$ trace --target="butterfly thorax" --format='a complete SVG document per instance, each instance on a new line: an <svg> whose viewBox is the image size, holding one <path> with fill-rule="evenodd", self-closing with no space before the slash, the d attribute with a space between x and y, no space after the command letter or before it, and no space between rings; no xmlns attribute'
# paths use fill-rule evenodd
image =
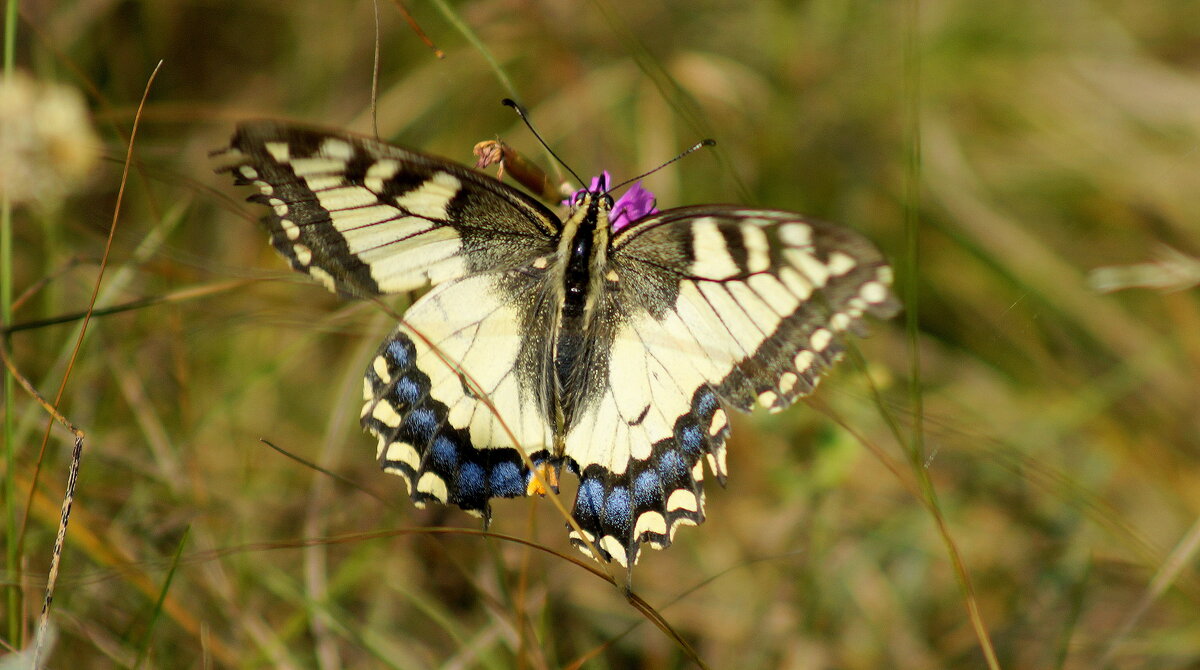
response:
<svg viewBox="0 0 1200 670"><path fill-rule="evenodd" d="M608 260L610 229L608 215L612 204L605 197L587 193L564 225L558 256L562 265L562 277L558 278L562 288L561 299L563 321L560 326L577 326L584 330L593 318L604 287L604 277Z"/></svg>
<svg viewBox="0 0 1200 670"><path fill-rule="evenodd" d="M612 204L606 195L587 193L580 197L561 231L556 264L550 274L557 307L553 324L548 381L547 413L555 432L556 452L561 453L562 442L588 399L579 390L590 388L586 383L600 361L596 360L597 315L606 290L610 233L609 214Z"/></svg>

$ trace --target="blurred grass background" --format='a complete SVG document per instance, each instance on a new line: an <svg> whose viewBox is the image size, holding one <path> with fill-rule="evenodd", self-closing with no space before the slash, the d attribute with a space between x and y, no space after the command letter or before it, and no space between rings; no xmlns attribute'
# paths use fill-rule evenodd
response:
<svg viewBox="0 0 1200 670"><path fill-rule="evenodd" d="M1196 257L1200 243L1200 2L1093 0L923 1L914 26L903 4L845 0L624 3L480 0L410 8L446 58L437 60L384 1L378 119L382 137L469 163L474 142L499 136L531 157L542 153L499 98L512 94L452 21L468 26L499 63L545 138L579 172L632 176L707 135L720 144L648 178L661 206L731 201L792 210L856 227L898 263L901 284L916 290L926 468L1002 668L1200 668L1200 302L1195 291L1093 293L1085 281L1091 268L1147 262L1163 243ZM547 668L589 659L588 667L690 668L692 661L609 585L563 558L472 535L390 532L442 524L475 529L474 519L444 509L414 510L399 479L378 472L372 443L356 426L362 370L392 321L372 304L346 303L285 270L253 220L261 213L212 169L206 152L224 145L238 118L269 116L371 132L372 3L75 0L22 2L16 60L37 78L68 83L87 93L107 159L85 189L55 206L15 210L15 293L36 289L14 315L16 324L85 310L102 256L136 104L156 61L165 59L141 122L136 157L98 307L195 290L209 294L93 320L60 407L89 437L52 617L61 637L48 667ZM861 368L843 362L809 407L737 420L729 449L729 487L708 486L707 523L680 532L669 551L643 553L634 586L713 668L986 668L950 556L906 466L907 448L888 431L883 409L897 416L905 443L914 439L908 341L901 317L859 344L885 404L877 405ZM27 509L46 415L24 394L13 397L15 465L3 474L20 495L4 503L30 519L21 554L0 580L23 595L19 617L4 600L3 650L27 640L40 605L70 450L68 435L56 429ZM54 395L78 322L13 333L14 360L45 395ZM499 501L493 528L571 555L562 521L546 502ZM380 495L386 504L263 447L261 436ZM921 163L910 168L905 114L919 108ZM905 259L905 211L919 214L919 262ZM178 550L183 550L160 610L156 605ZM915 45L920 68L905 68L905 42Z"/></svg>

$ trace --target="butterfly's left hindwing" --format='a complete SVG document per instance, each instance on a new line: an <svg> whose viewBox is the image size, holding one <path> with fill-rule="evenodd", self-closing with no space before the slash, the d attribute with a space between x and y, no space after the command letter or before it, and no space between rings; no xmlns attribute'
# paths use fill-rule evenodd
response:
<svg viewBox="0 0 1200 670"><path fill-rule="evenodd" d="M487 518L489 498L525 496L531 475L517 448L524 448L535 464L546 460L552 437L535 396L535 377L522 360L528 347L545 347L550 332L529 327L540 311L538 278L519 272L483 274L437 286L409 309L402 324L380 349L367 370L361 423L378 438L378 458L383 469L403 477L414 500L421 506L430 501L454 504Z"/></svg>
<svg viewBox="0 0 1200 670"><path fill-rule="evenodd" d="M273 245L296 270L309 274L331 290L360 297L401 292L477 273L519 267L553 249L552 239L558 228L557 218L540 203L488 177L451 162L362 137L261 121L240 124L228 150L226 170L235 175L236 183L254 185L260 192L251 199L272 209L265 221Z"/></svg>

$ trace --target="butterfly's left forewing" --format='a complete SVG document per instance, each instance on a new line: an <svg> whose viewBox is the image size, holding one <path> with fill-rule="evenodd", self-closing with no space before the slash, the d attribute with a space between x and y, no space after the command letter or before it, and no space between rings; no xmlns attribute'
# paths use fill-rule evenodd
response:
<svg viewBox="0 0 1200 670"><path fill-rule="evenodd" d="M785 212L721 206L703 206L667 210L623 229L613 240L612 266L615 283L603 316L617 323L609 352L606 393L567 438L567 454L578 462L582 478L574 514L586 536L610 559L631 566L642 542L660 548L670 543L678 527L703 521L703 463L723 482L729 409L749 410L757 403L777 411L812 391L827 367L841 354L845 333L861 333L865 315L887 318L899 308L890 291L891 271L873 245L852 231Z"/></svg>
<svg viewBox="0 0 1200 670"><path fill-rule="evenodd" d="M273 245L295 269L310 275L332 290L360 297L396 293L479 273L520 267L554 249L551 241L559 226L556 216L533 199L486 176L452 162L363 137L265 121L241 123L223 157L238 184L251 184L260 191L250 199L271 208L265 221Z"/></svg>

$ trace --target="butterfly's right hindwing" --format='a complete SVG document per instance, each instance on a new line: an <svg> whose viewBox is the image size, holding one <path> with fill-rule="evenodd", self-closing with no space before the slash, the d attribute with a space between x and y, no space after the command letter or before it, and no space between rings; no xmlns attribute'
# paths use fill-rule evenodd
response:
<svg viewBox="0 0 1200 670"><path fill-rule="evenodd" d="M361 137L262 121L241 124L225 153L230 159L225 168L242 184L251 184L261 191L250 199L268 206L272 211L265 220L274 247L299 271L309 274L330 289L357 297L396 293L480 273L525 266L534 258L551 251L559 223L554 215L538 202L490 178L450 162Z"/></svg>

